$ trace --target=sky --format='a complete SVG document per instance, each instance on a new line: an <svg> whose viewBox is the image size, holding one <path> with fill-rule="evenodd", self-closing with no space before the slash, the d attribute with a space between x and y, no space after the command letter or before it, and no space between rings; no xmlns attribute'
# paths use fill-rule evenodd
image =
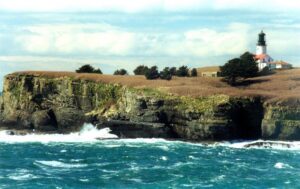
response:
<svg viewBox="0 0 300 189"><path fill-rule="evenodd" d="M255 47L257 40L257 34L263 29L267 36L268 53L276 60L284 60L296 66L300 66L299 50L300 46L300 0L294 0L205 0L87 0L0 0L0 83L4 75L15 71L30 70L72 71L84 64L90 64L100 69L105 73L110 74L117 69L124 68L131 72L137 66L141 64L151 66L156 65L160 68L167 66L177 66L186 65L190 67L196 67L222 65L228 60L238 56L246 51L255 52Z"/></svg>

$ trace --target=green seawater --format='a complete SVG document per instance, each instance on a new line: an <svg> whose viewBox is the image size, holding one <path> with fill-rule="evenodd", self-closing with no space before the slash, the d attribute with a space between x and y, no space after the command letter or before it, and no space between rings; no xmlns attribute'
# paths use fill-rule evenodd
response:
<svg viewBox="0 0 300 189"><path fill-rule="evenodd" d="M51 188L55 189L64 188L118 188L122 189L127 188L218 188L222 189L227 188L300 188L300 150L294 149L235 148L229 145L206 145L172 141L167 141L160 139L147 139L88 141L76 141L56 142L43 140L34 142L12 140L4 141L0 139L0 189L13 188L44 189ZM47 135L43 138L51 137Z"/></svg>

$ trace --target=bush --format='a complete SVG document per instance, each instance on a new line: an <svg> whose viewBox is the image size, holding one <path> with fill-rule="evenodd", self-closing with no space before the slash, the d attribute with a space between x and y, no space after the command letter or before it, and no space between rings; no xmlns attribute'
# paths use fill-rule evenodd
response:
<svg viewBox="0 0 300 189"><path fill-rule="evenodd" d="M172 79L172 75L170 71L170 68L168 67L166 67L163 69L164 70L160 72L160 78L166 80L171 80Z"/></svg>
<svg viewBox="0 0 300 189"><path fill-rule="evenodd" d="M128 74L127 70L123 69L119 69L121 70L116 70L114 73L114 75L128 75Z"/></svg>
<svg viewBox="0 0 300 189"><path fill-rule="evenodd" d="M87 64L82 66L77 70L75 71L78 73L93 73L94 71L94 69L91 65Z"/></svg>
<svg viewBox="0 0 300 189"><path fill-rule="evenodd" d="M170 69L170 73L172 76L176 76L177 68L175 67L171 67Z"/></svg>
<svg viewBox="0 0 300 189"><path fill-rule="evenodd" d="M258 70L257 63L255 62L253 54L246 52L238 58L234 58L234 59L228 61L225 65L220 67L221 73L220 71L221 76L223 76L226 82L230 84L231 85L235 85L238 78L239 79L244 79L257 76Z"/></svg>
<svg viewBox="0 0 300 189"><path fill-rule="evenodd" d="M146 73L149 69L147 66L141 65L139 66L133 71L135 75L145 75Z"/></svg>
<svg viewBox="0 0 300 189"><path fill-rule="evenodd" d="M96 69L90 65L88 64L82 66L77 70L75 71L78 73L95 73L102 74L102 71L100 69Z"/></svg>
<svg viewBox="0 0 300 189"><path fill-rule="evenodd" d="M152 80L156 79L160 77L157 69L157 66L154 66L152 67L146 71L145 75L146 79L151 80Z"/></svg>
<svg viewBox="0 0 300 189"><path fill-rule="evenodd" d="M197 75L197 69L195 68L194 67L191 71L191 77L197 77L198 73Z"/></svg>
<svg viewBox="0 0 300 189"><path fill-rule="evenodd" d="M176 76L181 77L188 77L189 75L189 71L187 66L181 66L181 68L180 66L176 72Z"/></svg>
<svg viewBox="0 0 300 189"><path fill-rule="evenodd" d="M102 74L102 71L98 68L99 69L95 69L93 72L93 73Z"/></svg>

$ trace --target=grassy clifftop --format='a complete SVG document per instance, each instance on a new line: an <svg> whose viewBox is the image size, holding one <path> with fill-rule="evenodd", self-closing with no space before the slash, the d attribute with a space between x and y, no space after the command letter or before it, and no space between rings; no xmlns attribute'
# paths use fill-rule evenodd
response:
<svg viewBox="0 0 300 189"><path fill-rule="evenodd" d="M171 81L159 80L147 80L142 76L120 76L89 74L80 74L69 72L20 72L6 75L0 113L3 125L10 125L22 128L68 132L78 128L85 122L101 123L117 120L117 126L123 121L130 125L139 125L145 123L152 125L154 130L159 123L163 128L171 131L182 138L192 140L242 138L257 138L261 137L275 139L300 139L299 118L300 106L300 69L281 71L269 76L259 77L247 80L244 86L232 87L221 81L221 78L175 78Z"/></svg>
<svg viewBox="0 0 300 189"><path fill-rule="evenodd" d="M156 89L162 92L166 92L175 95L197 97L203 97L222 94L230 96L243 97L259 96L266 100L267 102L289 104L293 105L299 103L300 95L300 69L295 69L291 70L277 71L275 74L267 76L253 78L246 81L245 85L237 87L232 87L221 81L221 78L205 78L201 77L191 78L182 78L174 77L171 81L159 80L147 80L142 76L117 76L93 74L81 74L70 72L50 72L36 71L18 72L10 75L30 75L48 77L52 78L63 77L70 77L74 79L79 79L88 80L105 83L117 84L137 88L147 88Z"/></svg>

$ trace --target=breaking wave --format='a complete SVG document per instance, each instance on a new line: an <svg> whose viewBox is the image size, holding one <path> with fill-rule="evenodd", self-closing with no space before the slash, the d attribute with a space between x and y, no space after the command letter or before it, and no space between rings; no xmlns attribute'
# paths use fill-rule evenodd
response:
<svg viewBox="0 0 300 189"><path fill-rule="evenodd" d="M260 140L256 140L254 141L240 141L228 142L218 143L217 145L234 148L255 148L268 149L287 150L285 149L294 150L300 150L300 141L278 141Z"/></svg>
<svg viewBox="0 0 300 189"><path fill-rule="evenodd" d="M196 143L184 142L179 140L175 141L170 141L160 138L146 138L124 139L119 139L117 135L111 134L111 130L109 128L97 129L94 125L90 124L84 124L82 128L79 132L75 132L68 134L36 134L16 135L12 135L10 131L5 130L0 132L0 142L9 143L22 143L31 142L50 143L54 142L59 143L80 143L106 141L105 146L109 148L117 148L125 144L128 146L137 147L142 147L144 146L139 144L149 145L153 144L158 148L160 148L165 151L168 151L170 146L168 145L176 145L181 144L181 145L204 146L210 147L212 148L217 147L242 148L270 149L283 150L300 150L300 141L289 142L287 141L272 141L266 140L244 141L229 141L210 143ZM106 140L109 139L118 139L112 142L112 140ZM60 152L64 153L67 152L63 150Z"/></svg>
<svg viewBox="0 0 300 189"><path fill-rule="evenodd" d="M83 128L78 132L76 132L68 134L36 134L16 135L12 135L7 131L0 131L0 142L16 143L33 142L40 142L44 143L55 142L94 142L99 140L100 139L114 139L119 138L115 135L110 133L111 130L108 128L98 129L94 126L91 124L84 124Z"/></svg>
<svg viewBox="0 0 300 189"><path fill-rule="evenodd" d="M35 162L39 165L43 165L51 167L62 168L79 168L86 167L89 165L85 164L74 164L64 163L59 161L55 161L55 160L53 161L37 161Z"/></svg>

